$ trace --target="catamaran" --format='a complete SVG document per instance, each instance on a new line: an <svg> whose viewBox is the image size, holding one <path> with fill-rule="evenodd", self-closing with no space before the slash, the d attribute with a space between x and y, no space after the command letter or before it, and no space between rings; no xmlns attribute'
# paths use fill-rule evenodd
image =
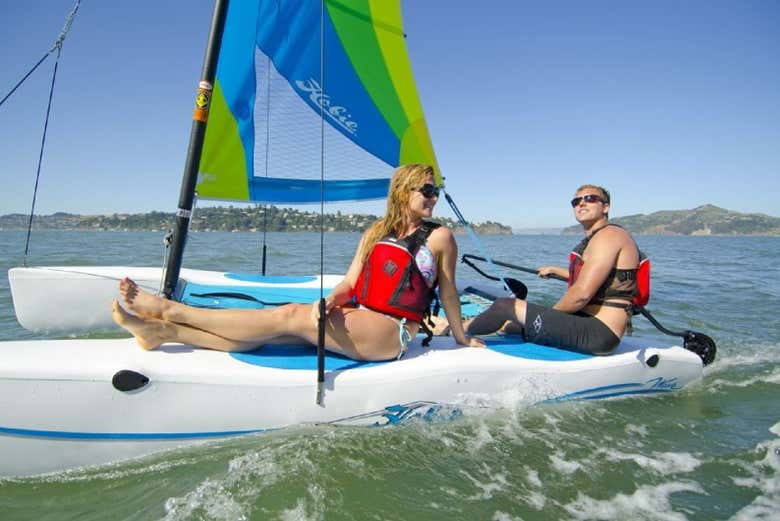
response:
<svg viewBox="0 0 780 521"><path fill-rule="evenodd" d="M674 392L702 377L703 359L691 350L650 339L626 338L612 356L595 357L527 343L517 336L487 337L488 349L459 348L450 337L435 337L428 347L416 338L402 360L381 363L355 361L331 354L321 357L308 345L268 346L246 353L225 353L170 343L150 352L140 349L132 339L77 339L3 342L0 346L0 475L29 475L111 462L204 441L310 423L379 425L464 412L475 404L499 406L508 399L531 404ZM193 129L169 260L165 268L59 266L14 268L8 274L19 324L31 330L74 332L111 327L110 306L120 279L129 275L143 287L193 305L217 307L260 307L317 300L341 279L325 273L300 278L182 269L184 244L195 198L280 204L385 198L393 166L414 162L434 165L437 185L443 185L415 87L406 48L399 0L311 0L295 2L217 0L193 120ZM492 294L472 289L463 293L465 313L474 313L507 290L497 284Z"/></svg>

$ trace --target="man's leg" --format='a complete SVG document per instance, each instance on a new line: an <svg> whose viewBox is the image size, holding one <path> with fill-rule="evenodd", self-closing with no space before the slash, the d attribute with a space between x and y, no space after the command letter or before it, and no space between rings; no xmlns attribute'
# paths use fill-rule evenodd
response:
<svg viewBox="0 0 780 521"><path fill-rule="evenodd" d="M526 301L512 298L500 298L495 300L491 306L485 311L470 321L467 327L467 333L471 335L490 334L502 328L507 321L515 323L521 327L525 324L526 306Z"/></svg>

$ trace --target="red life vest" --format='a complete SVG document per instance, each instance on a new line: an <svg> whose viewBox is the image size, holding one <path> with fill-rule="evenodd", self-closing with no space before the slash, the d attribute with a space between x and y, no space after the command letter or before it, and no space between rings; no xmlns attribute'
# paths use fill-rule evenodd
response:
<svg viewBox="0 0 780 521"><path fill-rule="evenodd" d="M425 221L422 226L413 234L403 239L387 237L377 242L366 259L355 288L355 296L358 303L372 310L420 323L429 310L434 296L434 289L428 286L415 261L417 251L431 233L439 224Z"/></svg>
<svg viewBox="0 0 780 521"><path fill-rule="evenodd" d="M638 269L623 269L613 268L606 280L597 291L590 303L613 305L617 307L625 307L621 304L606 302L607 298L615 298L631 300L633 306L644 306L648 303L650 295L650 271L651 265L650 260L642 251L637 248L639 256ZM568 286L571 287L577 279L584 263L583 257L585 249L594 235L605 227L601 227L582 240L569 255L569 269ZM620 226L611 223L605 226Z"/></svg>
<svg viewBox="0 0 780 521"><path fill-rule="evenodd" d="M636 275L636 293L633 299L633 304L636 306L645 306L649 302L650 294L650 281L651 263L649 258L640 250L638 250L640 259Z"/></svg>

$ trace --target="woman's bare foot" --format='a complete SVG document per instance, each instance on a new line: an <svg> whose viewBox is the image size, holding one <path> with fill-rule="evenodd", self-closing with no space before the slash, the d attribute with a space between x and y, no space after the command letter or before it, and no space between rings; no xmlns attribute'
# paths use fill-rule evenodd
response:
<svg viewBox="0 0 780 521"><path fill-rule="evenodd" d="M132 279L126 277L119 282L119 292L122 297L124 303L129 309L142 318L149 318L164 319L165 311L170 307L171 302L158 296L152 294L140 288Z"/></svg>
<svg viewBox="0 0 780 521"><path fill-rule="evenodd" d="M170 340L165 323L156 319L142 319L127 312L120 306L117 300L112 300L112 316L115 323L131 333L135 338L138 344L145 350L151 350L155 349L165 342Z"/></svg>
<svg viewBox="0 0 780 521"><path fill-rule="evenodd" d="M435 336L450 336L450 327L448 322L446 318L434 315L430 316L430 320L434 325L432 331Z"/></svg>

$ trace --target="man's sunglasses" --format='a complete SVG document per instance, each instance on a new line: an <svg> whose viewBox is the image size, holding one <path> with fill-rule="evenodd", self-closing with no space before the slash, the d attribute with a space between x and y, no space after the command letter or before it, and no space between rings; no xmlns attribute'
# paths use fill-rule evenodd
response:
<svg viewBox="0 0 780 521"><path fill-rule="evenodd" d="M429 199L434 197L438 197L440 191L439 187L429 183L427 183L415 190L422 194L425 198Z"/></svg>
<svg viewBox="0 0 780 521"><path fill-rule="evenodd" d="M587 203L593 203L598 202L605 203L606 201L601 197L597 195L593 194L585 194L587 195L579 196L574 198L570 201L573 208L579 205L583 200Z"/></svg>

